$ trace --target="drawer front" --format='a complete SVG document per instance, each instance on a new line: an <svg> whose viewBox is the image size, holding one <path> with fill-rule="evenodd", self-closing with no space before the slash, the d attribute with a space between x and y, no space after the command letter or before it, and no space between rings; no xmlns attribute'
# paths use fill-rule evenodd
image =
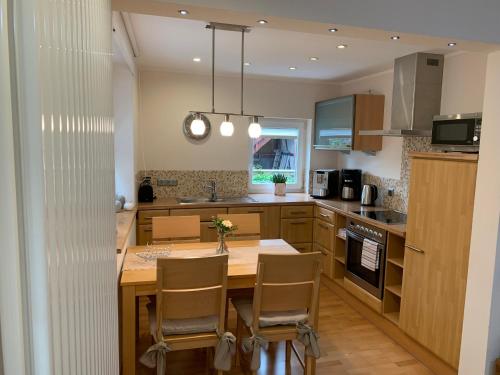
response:
<svg viewBox="0 0 500 375"><path fill-rule="evenodd" d="M260 215L261 239L276 239L280 238L280 206L249 206L247 207L233 207L228 209L228 214L253 213L257 213Z"/></svg>
<svg viewBox="0 0 500 375"><path fill-rule="evenodd" d="M303 206L282 206L281 209L281 218L292 218L313 217L314 215L314 206L312 205L307 206L301 205Z"/></svg>
<svg viewBox="0 0 500 375"><path fill-rule="evenodd" d="M313 218L304 218L300 219L281 219L281 238L290 243L301 243L312 242L313 234Z"/></svg>
<svg viewBox="0 0 500 375"><path fill-rule="evenodd" d="M218 238L217 232L213 223L209 222L201 222L200 225L200 241L203 242L215 242L219 239Z"/></svg>
<svg viewBox="0 0 500 375"><path fill-rule="evenodd" d="M195 209L197 208L189 209L174 209L170 210L170 216L183 216L200 215L200 221L211 221L212 217L216 217L219 214L227 214L227 208L223 207L224 208L207 208Z"/></svg>
<svg viewBox="0 0 500 375"><path fill-rule="evenodd" d="M317 243L329 251L333 251L334 247L335 239L335 227L331 224L324 221L316 218L314 221L314 230L313 234L314 242Z"/></svg>
<svg viewBox="0 0 500 375"><path fill-rule="evenodd" d="M321 252L322 256L323 269L322 272L323 275L329 277L331 280L333 277L333 253L329 251L318 244L316 242L313 246L313 251L317 252Z"/></svg>
<svg viewBox="0 0 500 375"><path fill-rule="evenodd" d="M315 217L316 217L327 222L331 224L335 224L335 213L332 211L316 206L315 209Z"/></svg>
<svg viewBox="0 0 500 375"><path fill-rule="evenodd" d="M169 210L142 210L138 211L138 224L152 224L152 217L161 216L169 216Z"/></svg>
<svg viewBox="0 0 500 375"><path fill-rule="evenodd" d="M291 246L301 253L308 253L312 251L312 243L294 243L296 244L291 244Z"/></svg>
<svg viewBox="0 0 500 375"><path fill-rule="evenodd" d="M151 244L152 242L152 225L137 225L137 245L141 246L142 245Z"/></svg>

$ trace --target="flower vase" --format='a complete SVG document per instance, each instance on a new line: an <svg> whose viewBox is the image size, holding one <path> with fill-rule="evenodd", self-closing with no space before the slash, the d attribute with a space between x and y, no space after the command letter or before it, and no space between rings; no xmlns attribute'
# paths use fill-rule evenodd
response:
<svg viewBox="0 0 500 375"><path fill-rule="evenodd" d="M285 196L286 194L286 183L275 183L275 195L278 196Z"/></svg>
<svg viewBox="0 0 500 375"><path fill-rule="evenodd" d="M226 233L219 231L218 234L218 245L216 250L216 254L224 254L228 253L228 249L226 241L225 242Z"/></svg>

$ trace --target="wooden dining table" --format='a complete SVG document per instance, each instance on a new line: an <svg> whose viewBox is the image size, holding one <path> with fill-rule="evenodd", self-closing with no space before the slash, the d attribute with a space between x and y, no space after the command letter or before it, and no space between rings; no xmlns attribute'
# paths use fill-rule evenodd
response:
<svg viewBox="0 0 500 375"><path fill-rule="evenodd" d="M146 260L136 254L146 252L146 246L129 247L124 260L120 284L121 290L121 344L122 374L127 375L135 375L136 365L136 345L137 333L136 329L137 297L156 294L156 259ZM258 254L263 253L294 254L299 253L293 247L283 240L279 239L265 240L228 241L229 254L228 269L228 289L234 290L251 288L255 285ZM173 244L168 246L170 251L169 257L200 257L214 255L217 243L213 242L193 243ZM161 251L166 245L157 245L148 250Z"/></svg>

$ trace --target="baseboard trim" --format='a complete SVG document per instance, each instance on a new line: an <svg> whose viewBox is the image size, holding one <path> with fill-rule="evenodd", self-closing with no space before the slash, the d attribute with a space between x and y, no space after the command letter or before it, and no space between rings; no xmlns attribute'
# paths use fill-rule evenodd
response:
<svg viewBox="0 0 500 375"><path fill-rule="evenodd" d="M404 333L399 327L379 314L352 295L343 288L334 282L326 278L322 278L322 281L325 286L336 294L364 317L381 330L389 337L405 349L432 371L436 374L443 375L457 375L457 370L454 369L431 352Z"/></svg>

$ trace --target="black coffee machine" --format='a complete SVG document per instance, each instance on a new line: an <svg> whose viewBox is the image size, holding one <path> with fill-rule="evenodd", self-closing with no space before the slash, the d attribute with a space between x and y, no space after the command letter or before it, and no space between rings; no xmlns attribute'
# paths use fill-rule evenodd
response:
<svg viewBox="0 0 500 375"><path fill-rule="evenodd" d="M340 173L339 186L339 190L340 196L342 200L353 201L358 201L361 199L362 181L362 171L358 169L342 169Z"/></svg>

